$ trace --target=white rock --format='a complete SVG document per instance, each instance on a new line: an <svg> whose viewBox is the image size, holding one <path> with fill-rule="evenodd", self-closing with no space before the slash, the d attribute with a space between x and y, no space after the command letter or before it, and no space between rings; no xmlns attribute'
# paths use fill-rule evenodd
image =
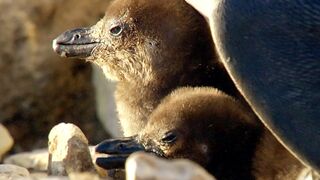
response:
<svg viewBox="0 0 320 180"><path fill-rule="evenodd" d="M151 179L156 180L160 180L164 179L169 180L212 180L216 179L212 176L205 170L202 167L191 161L182 159L180 160L164 160L149 154L139 152L130 156L126 162L126 174L127 180L147 180Z"/></svg>
<svg viewBox="0 0 320 180"><path fill-rule="evenodd" d="M48 158L49 156L48 149L38 149L30 152L26 152L20 153L6 157L4 160L4 164L12 164L37 171L47 171L48 167ZM92 157L94 156L95 152L95 146L89 146L90 153Z"/></svg>
<svg viewBox="0 0 320 180"><path fill-rule="evenodd" d="M29 177L30 175L29 171L25 168L14 165L5 164L1 164L0 167L0 180L5 180L16 179L25 177Z"/></svg>
<svg viewBox="0 0 320 180"><path fill-rule="evenodd" d="M17 154L7 157L4 161L5 164L12 164L20 166L28 169L32 169L38 171L46 171L48 166L48 150L46 149L42 149L40 150L35 150L31 152L26 152Z"/></svg>
<svg viewBox="0 0 320 180"><path fill-rule="evenodd" d="M48 146L49 156L48 171L50 175L64 175L69 174L73 172L79 172L94 171L94 168L91 157L88 147L88 141L85 136L82 132L76 125L70 124L60 123L51 130L49 134L49 141Z"/></svg>
<svg viewBox="0 0 320 180"><path fill-rule="evenodd" d="M32 173L30 177L19 178L16 180L100 180L99 176L95 174L91 173L70 173L69 176L33 176L33 174Z"/></svg>
<svg viewBox="0 0 320 180"><path fill-rule="evenodd" d="M8 130L1 124L0 125L0 138L1 136L0 141L0 160L2 159L3 155L11 149L14 143L14 141Z"/></svg>
<svg viewBox="0 0 320 180"><path fill-rule="evenodd" d="M38 177L31 177L19 178L16 180L100 180L99 176L95 174L91 173L72 173L68 176L56 176Z"/></svg>
<svg viewBox="0 0 320 180"><path fill-rule="evenodd" d="M27 177L15 179L13 180L70 180L68 177L64 176L49 176L47 177Z"/></svg>

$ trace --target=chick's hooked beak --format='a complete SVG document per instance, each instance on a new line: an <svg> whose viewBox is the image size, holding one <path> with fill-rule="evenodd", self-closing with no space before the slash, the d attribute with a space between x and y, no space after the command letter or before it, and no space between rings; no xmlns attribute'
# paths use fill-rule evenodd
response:
<svg viewBox="0 0 320 180"><path fill-rule="evenodd" d="M125 162L129 155L135 152L140 151L145 151L145 149L143 145L138 142L137 137L138 136L130 136L132 137L127 137L115 139L109 139L102 142L96 146L95 151L97 157L95 161L97 165L105 169L113 169L124 168Z"/></svg>
<svg viewBox="0 0 320 180"><path fill-rule="evenodd" d="M99 43L99 42L91 36L92 32L91 28L78 28L76 29L70 30L63 33L53 40L52 46L54 51L58 54L63 57L84 58L86 58L90 56L93 50Z"/></svg>

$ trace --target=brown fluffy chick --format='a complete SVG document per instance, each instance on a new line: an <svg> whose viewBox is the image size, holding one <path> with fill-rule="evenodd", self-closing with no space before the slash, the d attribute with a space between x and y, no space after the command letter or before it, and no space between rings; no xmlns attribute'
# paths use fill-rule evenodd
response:
<svg viewBox="0 0 320 180"><path fill-rule="evenodd" d="M213 86L235 96L239 96L238 92L216 55L208 26L203 18L191 7L182 0L116 0L107 8L105 16L95 25L89 28L81 28L68 31L62 34L53 41L53 49L62 56L71 57L85 58L101 67L107 78L118 82L115 95L118 114L125 136L137 134L145 125L150 114L163 98L178 87L189 86Z"/></svg>
<svg viewBox="0 0 320 180"><path fill-rule="evenodd" d="M204 167L218 179L272 179L287 180L298 179L305 176L308 169L286 150L260 122L253 113L231 97L213 88L182 88L175 91L163 100L150 116L150 118L145 128L136 136L130 138L107 140L103 142L96 147L96 152L101 153L108 154L108 158L98 158L95 163L105 168L111 168L117 165L123 164L126 156L135 151L143 150L148 152L152 152L159 156L170 159L181 158L186 158L195 161Z"/></svg>

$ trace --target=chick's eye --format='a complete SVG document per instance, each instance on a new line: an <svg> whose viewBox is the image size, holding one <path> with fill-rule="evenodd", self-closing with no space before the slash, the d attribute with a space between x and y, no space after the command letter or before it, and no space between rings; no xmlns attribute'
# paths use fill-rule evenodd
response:
<svg viewBox="0 0 320 180"><path fill-rule="evenodd" d="M176 141L177 137L176 133L172 132L167 132L162 138L161 140L163 143L170 144Z"/></svg>
<svg viewBox="0 0 320 180"><path fill-rule="evenodd" d="M123 31L123 26L119 25L115 25L117 26L113 26L110 30L110 34L113 36L117 36L121 35L121 34Z"/></svg>

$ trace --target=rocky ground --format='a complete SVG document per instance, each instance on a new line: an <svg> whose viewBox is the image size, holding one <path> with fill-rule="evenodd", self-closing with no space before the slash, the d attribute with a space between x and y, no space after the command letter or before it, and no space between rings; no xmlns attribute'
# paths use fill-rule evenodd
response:
<svg viewBox="0 0 320 180"><path fill-rule="evenodd" d="M84 131L91 143L96 143L108 136L97 119L95 103L94 91L92 83L92 69L89 64L81 61L76 61L64 60L59 57L52 51L51 44L52 40L59 34L67 29L80 26L85 26L93 24L98 19L103 16L105 8L110 0L43 0L39 1L19 0L0 0L0 42L1 46L0 51L0 123L7 127L14 139L15 143L12 152L19 152L38 148L45 147L47 143L47 135L50 129L59 122L71 122L77 125Z"/></svg>
<svg viewBox="0 0 320 180"><path fill-rule="evenodd" d="M171 161L160 159L152 155L144 153L137 153L130 156L126 163L125 175L120 171L106 171L94 165L94 159L96 156L94 153L94 147L89 147L87 138L80 129L80 128L72 124L61 123L51 129L48 139L48 148L31 152L21 153L7 157L4 161L5 164L0 164L0 179L43 180L63 180L68 179L73 180L88 180L111 179L145 180L152 179L158 180L167 179L171 180L176 179L199 180L211 180L215 179L211 175L198 165L188 160L177 160ZM4 141L0 140L0 143Z"/></svg>

